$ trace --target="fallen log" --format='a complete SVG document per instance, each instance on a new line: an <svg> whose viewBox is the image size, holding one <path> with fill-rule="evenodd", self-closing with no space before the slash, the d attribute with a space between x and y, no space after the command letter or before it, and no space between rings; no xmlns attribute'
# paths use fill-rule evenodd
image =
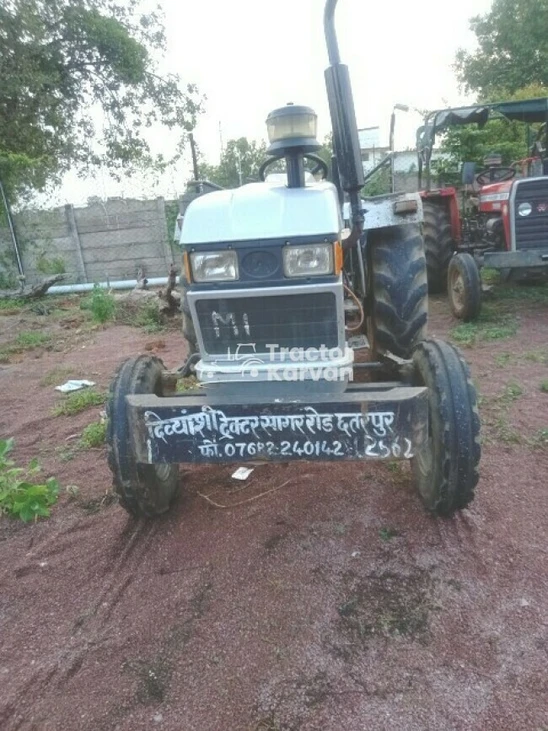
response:
<svg viewBox="0 0 548 731"><path fill-rule="evenodd" d="M64 274L58 274L45 279L41 282L32 286L24 286L18 290L0 290L0 299L35 299L43 297L51 286L64 279Z"/></svg>

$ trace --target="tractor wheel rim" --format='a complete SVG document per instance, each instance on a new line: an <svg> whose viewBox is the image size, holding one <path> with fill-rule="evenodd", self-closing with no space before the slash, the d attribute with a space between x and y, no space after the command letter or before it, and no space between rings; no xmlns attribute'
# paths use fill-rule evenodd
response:
<svg viewBox="0 0 548 731"><path fill-rule="evenodd" d="M451 295L455 311L460 312L464 309L464 281L461 273L457 271L452 273L450 285Z"/></svg>

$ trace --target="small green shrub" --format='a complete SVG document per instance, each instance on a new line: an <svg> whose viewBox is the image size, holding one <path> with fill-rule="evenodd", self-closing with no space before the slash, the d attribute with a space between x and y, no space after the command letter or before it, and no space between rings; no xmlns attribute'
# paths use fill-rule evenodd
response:
<svg viewBox="0 0 548 731"><path fill-rule="evenodd" d="M509 338L516 334L518 327L518 323L515 317L512 313L498 311L487 303L483 308L482 312L478 320L472 322L462 323L453 328L450 332L451 337L458 343L464 346L472 347L478 341L495 340Z"/></svg>
<svg viewBox="0 0 548 731"><path fill-rule="evenodd" d="M66 273L66 266L64 260L60 257L48 258L44 253L36 260L36 269L46 276Z"/></svg>
<svg viewBox="0 0 548 731"><path fill-rule="evenodd" d="M548 302L548 287L541 285L526 284L515 286L502 286L496 289L495 293L496 299L507 300L514 300L526 302L542 304Z"/></svg>
<svg viewBox="0 0 548 731"><path fill-rule="evenodd" d="M176 393L182 393L194 390L199 388L199 382L195 376L189 376L189 377L182 379L177 380Z"/></svg>
<svg viewBox="0 0 548 731"><path fill-rule="evenodd" d="M35 331L25 331L18 334L15 343L16 347L22 350L32 349L40 346L50 341L51 336L46 333Z"/></svg>
<svg viewBox="0 0 548 731"><path fill-rule="evenodd" d="M384 527L379 530L379 535L382 541L388 541L395 537L399 537L400 533L397 529L390 527Z"/></svg>
<svg viewBox="0 0 548 731"><path fill-rule="evenodd" d="M80 445L85 448L89 449L93 448L97 448L103 445L106 439L106 422L92 422L84 428L80 440Z"/></svg>
<svg viewBox="0 0 548 731"><path fill-rule="evenodd" d="M68 394L54 409L53 412L54 416L64 415L69 416L77 414L85 410L90 407L100 405L104 403L106 399L105 394L100 393L91 388L79 391Z"/></svg>
<svg viewBox="0 0 548 731"><path fill-rule="evenodd" d="M511 362L512 358L512 354L507 352L496 355L494 359L497 366L502 367L506 366Z"/></svg>
<svg viewBox="0 0 548 731"><path fill-rule="evenodd" d="M45 345L50 342L51 336L46 333L35 331L25 331L18 334L16 339L6 344L0 348L0 361L7 362L12 354L19 353Z"/></svg>
<svg viewBox="0 0 548 731"><path fill-rule="evenodd" d="M102 324L114 318L116 311L116 301L113 295L102 288L97 284L95 284L92 292L89 297L84 298L81 303L81 309L89 310L94 321Z"/></svg>
<svg viewBox="0 0 548 731"><path fill-rule="evenodd" d="M540 385L540 390L545 393L548 393L548 380L544 380L546 381L542 381Z"/></svg>
<svg viewBox="0 0 548 731"><path fill-rule="evenodd" d="M500 273L498 270L492 269L486 267L482 269L481 276L483 283L491 285L498 283L500 280Z"/></svg>
<svg viewBox="0 0 548 731"><path fill-rule="evenodd" d="M509 382L505 387L503 392L499 398L501 401L508 402L514 401L522 395L523 395L523 389L518 383L514 382Z"/></svg>
<svg viewBox="0 0 548 731"><path fill-rule="evenodd" d="M32 461L26 469L17 467L8 456L13 447L13 439L0 440L0 512L17 517L26 522L39 517L47 517L50 513L50 506L56 502L59 492L58 481L51 477L41 484L34 481L35 477L41 470L36 460Z"/></svg>
<svg viewBox="0 0 548 731"><path fill-rule="evenodd" d="M164 324L161 313L158 308L157 299L152 300L146 300L135 314L135 317L133 323L135 326L144 328L147 333L161 332L164 328Z"/></svg>
<svg viewBox="0 0 548 731"><path fill-rule="evenodd" d="M18 287L18 280L15 272L2 269L0 269L0 290L16 290ZM0 257L0 267L6 263L3 260L4 257Z"/></svg>
<svg viewBox="0 0 548 731"><path fill-rule="evenodd" d="M7 312L7 313L20 311L27 303L26 299L20 298L2 298L0 301L0 312ZM0 289L2 289L1 285Z"/></svg>
<svg viewBox="0 0 548 731"><path fill-rule="evenodd" d="M533 435L529 442L533 447L542 448L548 448L548 428L544 427L537 430Z"/></svg>

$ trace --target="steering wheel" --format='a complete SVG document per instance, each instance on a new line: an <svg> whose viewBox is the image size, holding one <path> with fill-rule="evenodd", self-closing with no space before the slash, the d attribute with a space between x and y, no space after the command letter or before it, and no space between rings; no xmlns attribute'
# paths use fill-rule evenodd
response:
<svg viewBox="0 0 548 731"><path fill-rule="evenodd" d="M314 176L321 172L323 179L327 180L329 172L328 166L323 159L318 156L311 153L303 154L303 158L316 163L314 167L310 172ZM265 160L262 164L259 170L259 179L263 182L265 182L266 176L266 171L269 166L285 157L284 155L278 155Z"/></svg>
<svg viewBox="0 0 548 731"><path fill-rule="evenodd" d="M516 169L513 167L495 167L497 168L486 169L477 174L475 179L478 185L483 186L491 183L508 181L514 178L516 174Z"/></svg>

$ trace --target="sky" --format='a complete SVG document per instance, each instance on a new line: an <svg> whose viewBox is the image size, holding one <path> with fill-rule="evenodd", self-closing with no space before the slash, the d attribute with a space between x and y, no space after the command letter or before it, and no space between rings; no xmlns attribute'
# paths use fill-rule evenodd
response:
<svg viewBox="0 0 548 731"><path fill-rule="evenodd" d="M253 139L266 139L265 120L270 110L290 102L312 106L317 113L320 140L331 130L323 74L328 62L323 33L323 0L159 0L166 18L167 44L162 69L180 73L185 81L196 83L207 99L194 136L209 163L218 163L222 140L244 136ZM452 66L457 48L474 46L474 37L469 28L469 18L488 11L492 0L461 0L440 6L439 0L339 0L336 17L341 59L350 69L358 127L381 126L381 144L388 136L389 117L396 102L420 109L432 109L474 102L459 90ZM49 204L83 203L90 195L136 197L162 195L171 199L184 192L184 183L190 176L189 158L158 181L138 175L116 184L105 172L83 181L73 172L68 174L62 187L49 199ZM417 112L398 112L395 140L396 150L413 146L414 132L422 120ZM156 130L155 146L168 152L172 139L161 130Z"/></svg>

